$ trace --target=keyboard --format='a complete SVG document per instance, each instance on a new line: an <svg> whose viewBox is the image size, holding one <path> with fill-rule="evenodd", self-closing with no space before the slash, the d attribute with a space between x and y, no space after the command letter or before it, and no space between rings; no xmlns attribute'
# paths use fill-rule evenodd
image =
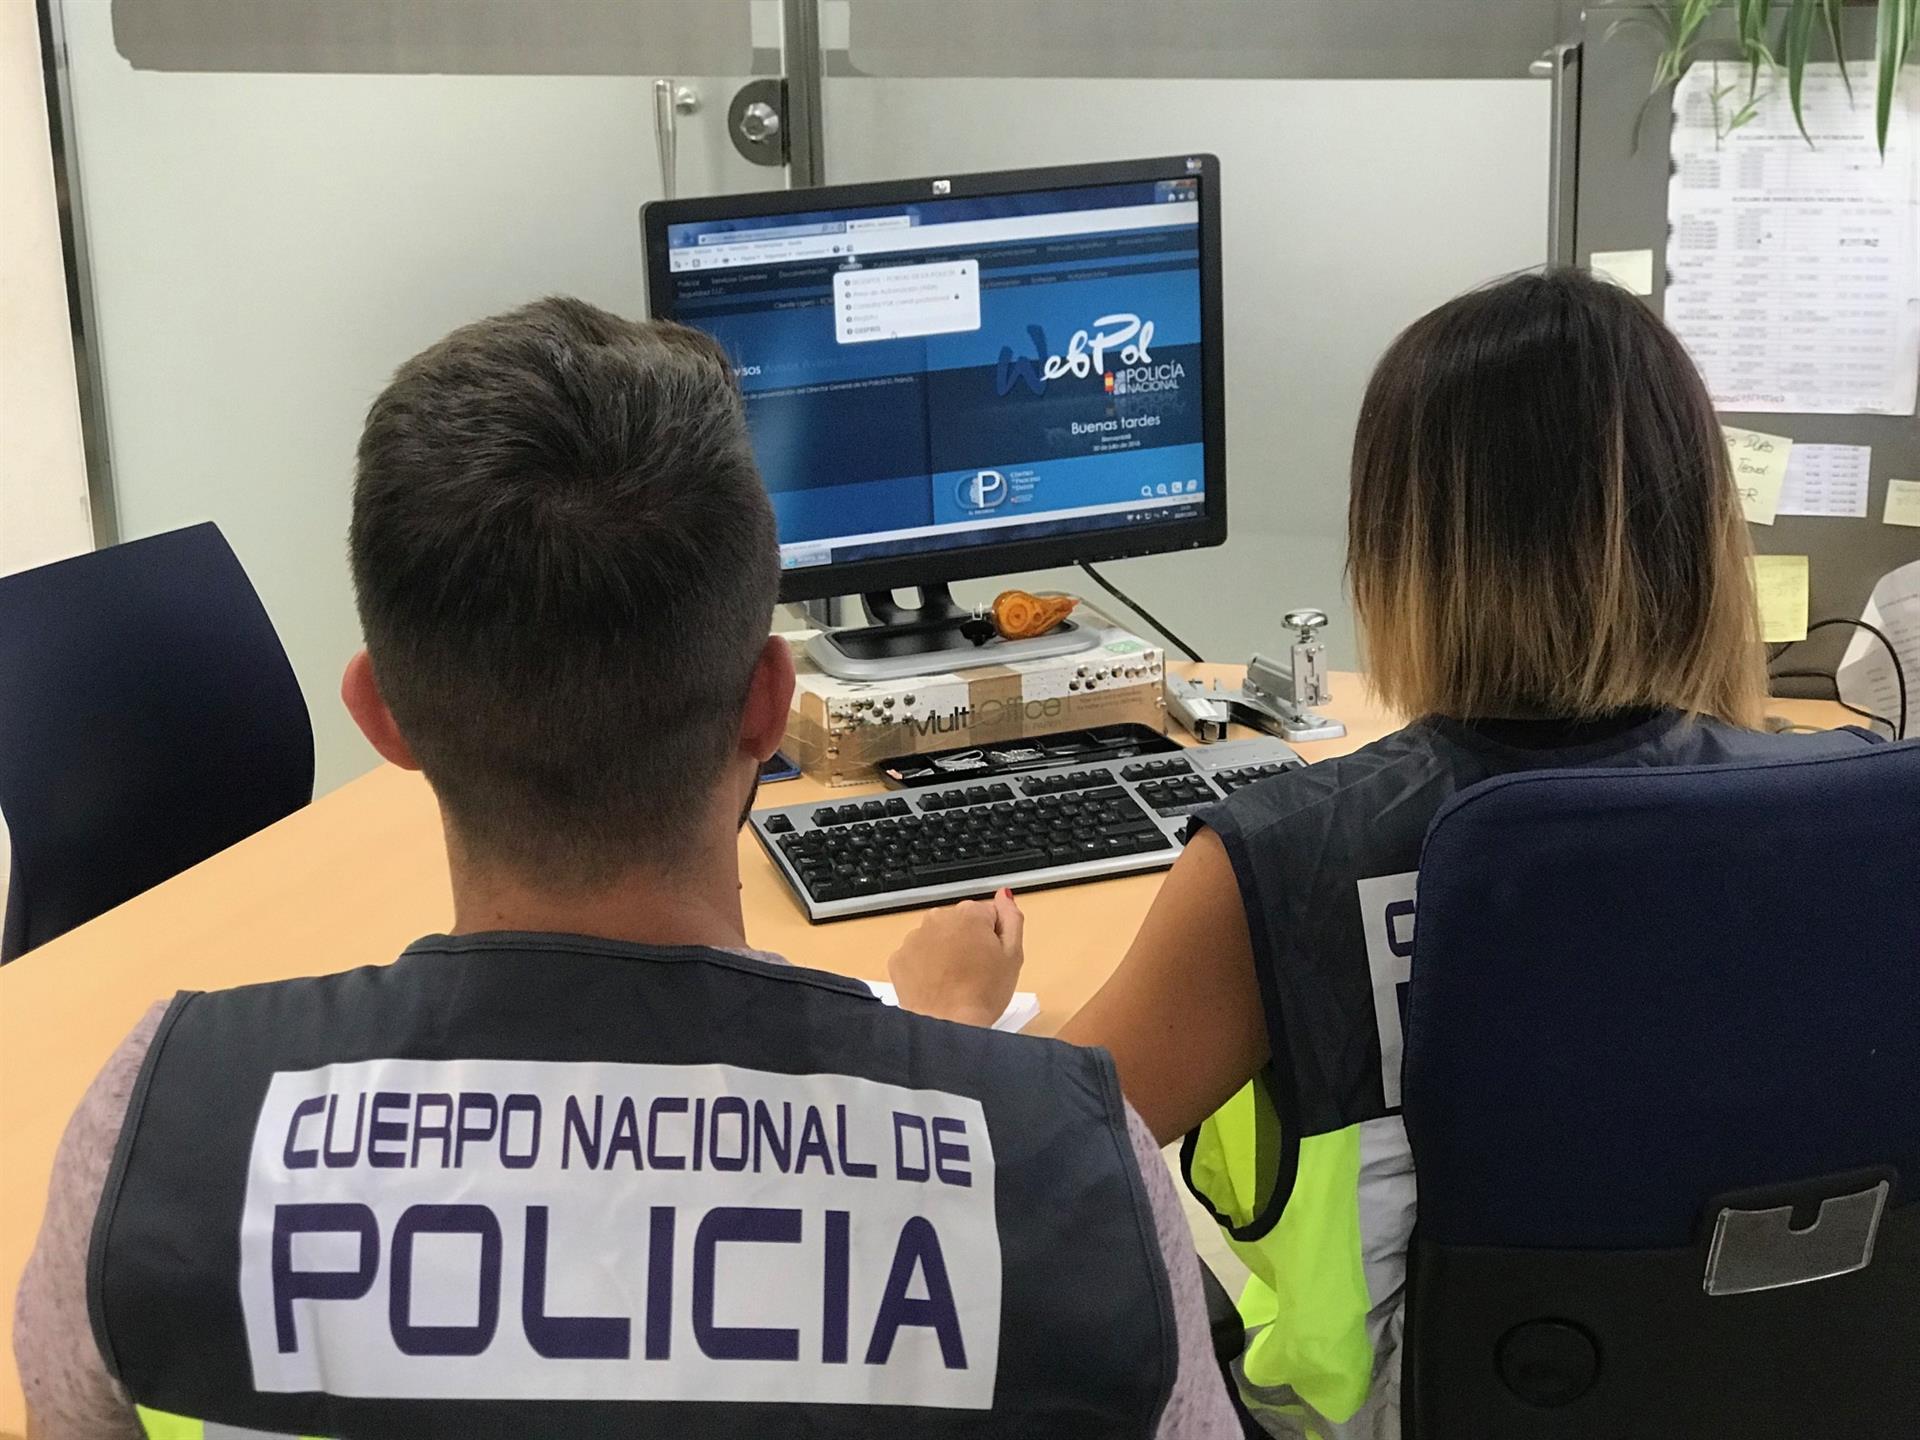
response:
<svg viewBox="0 0 1920 1440"><path fill-rule="evenodd" d="M918 790L760 809L749 816L753 832L813 922L944 903L991 893L1004 885L1024 890L1168 868L1180 854L1189 817L1238 789L1303 764L1284 742L1263 737L1198 747L1170 755L1054 767Z"/></svg>

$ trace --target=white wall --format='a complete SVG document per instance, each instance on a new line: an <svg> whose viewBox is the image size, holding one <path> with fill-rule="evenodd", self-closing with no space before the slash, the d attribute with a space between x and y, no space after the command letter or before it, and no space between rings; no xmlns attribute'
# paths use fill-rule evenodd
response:
<svg viewBox="0 0 1920 1440"><path fill-rule="evenodd" d="M92 537L35 8L22 0L0 2L0 575L70 556L90 548ZM4 823L0 821L0 911L4 911L9 871L9 850Z"/></svg>
<svg viewBox="0 0 1920 1440"><path fill-rule="evenodd" d="M1430 308L1474 284L1546 260L1550 93L1544 80L897 80L835 79L827 82L826 149L835 182L1208 150L1221 156L1226 334L1229 541L1221 550L1124 561L1106 572L1211 659L1243 661L1256 651L1284 656L1290 637L1278 616L1309 604L1330 612L1329 648L1337 665L1356 662L1355 636L1343 586L1348 459L1361 393L1376 360L1395 333ZM961 600L977 604L1012 582L1070 590L1124 615L1075 570L956 586Z"/></svg>
<svg viewBox="0 0 1920 1440"><path fill-rule="evenodd" d="M91 533L80 422L35 10L30 3L0 3L0 575L90 549Z"/></svg>

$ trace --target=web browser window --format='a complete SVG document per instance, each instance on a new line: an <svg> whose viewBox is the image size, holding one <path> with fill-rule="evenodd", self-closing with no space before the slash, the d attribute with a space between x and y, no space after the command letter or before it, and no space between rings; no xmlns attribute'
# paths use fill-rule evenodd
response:
<svg viewBox="0 0 1920 1440"><path fill-rule="evenodd" d="M666 230L674 315L715 335L732 356L789 569L1185 519L1204 512L1199 181L1181 179L673 225Z"/></svg>

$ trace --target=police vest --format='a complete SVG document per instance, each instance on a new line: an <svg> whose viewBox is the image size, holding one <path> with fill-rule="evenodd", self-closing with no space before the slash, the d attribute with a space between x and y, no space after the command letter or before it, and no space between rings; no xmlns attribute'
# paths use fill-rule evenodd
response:
<svg viewBox="0 0 1920 1440"><path fill-rule="evenodd" d="M418 941L392 966L175 999L155 1038L131 1102L91 1246L88 1300L99 1349L155 1436L402 1437L1153 1435L1178 1365L1171 1294L1112 1063L1103 1052L928 1020L880 1004L860 982L704 949L652 949L570 937L489 935Z"/></svg>
<svg viewBox="0 0 1920 1440"><path fill-rule="evenodd" d="M1250 1342L1239 1366L1242 1397L1273 1433L1344 1440L1398 1435L1394 1393L1405 1257L1417 1202L1414 1169L1400 1114L1402 1009L1413 957L1418 869L1427 826L1448 797L1480 781L1522 769L1714 764L1841 752L1878 739L1853 727L1813 736L1762 734L1664 709L1590 726L1424 719L1344 757L1299 769L1246 788L1200 817L1223 840L1246 908L1270 1042L1269 1069L1186 1139L1182 1172L1254 1277L1240 1302Z"/></svg>

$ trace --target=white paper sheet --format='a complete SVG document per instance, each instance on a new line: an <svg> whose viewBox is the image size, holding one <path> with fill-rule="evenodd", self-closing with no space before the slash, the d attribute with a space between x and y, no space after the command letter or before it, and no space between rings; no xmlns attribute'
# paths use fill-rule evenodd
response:
<svg viewBox="0 0 1920 1440"><path fill-rule="evenodd" d="M1859 75L1851 102L1834 64L1808 65L1803 106L1813 146L1798 132L1784 84L1774 82L1751 122L1722 136L1726 118L1746 100L1745 66L1702 61L1675 88L1665 315L1704 374L1717 407L1729 412L1913 414L1920 377L1920 155L1912 113L1920 84L1906 83L1906 102L1894 107L1885 161L1878 154L1870 83Z"/></svg>
<svg viewBox="0 0 1920 1440"><path fill-rule="evenodd" d="M1018 1032L1023 1030L1039 1015L1040 1005L1036 992L1016 992L1006 1009L993 1025L993 1029L1005 1032ZM899 1004L896 988L890 982L868 981L869 989L886 1004L895 1006Z"/></svg>
<svg viewBox="0 0 1920 1440"><path fill-rule="evenodd" d="M1905 739L1920 734L1920 653L1920 559L1889 572L1875 585L1861 618L1887 634L1899 656L1906 683L1908 715ZM1839 694L1847 703L1897 722L1900 703L1894 668L1885 646L1867 632L1855 630L1836 675Z"/></svg>
<svg viewBox="0 0 1920 1440"><path fill-rule="evenodd" d="M1798 443L1792 449L1775 511L1776 515L1833 516L1863 518L1867 515L1872 451L1868 446Z"/></svg>
<svg viewBox="0 0 1920 1440"><path fill-rule="evenodd" d="M1591 255L1589 268L1594 275L1610 280L1636 295L1649 297L1653 292L1654 255L1652 250L1642 249L1629 251L1595 252Z"/></svg>

